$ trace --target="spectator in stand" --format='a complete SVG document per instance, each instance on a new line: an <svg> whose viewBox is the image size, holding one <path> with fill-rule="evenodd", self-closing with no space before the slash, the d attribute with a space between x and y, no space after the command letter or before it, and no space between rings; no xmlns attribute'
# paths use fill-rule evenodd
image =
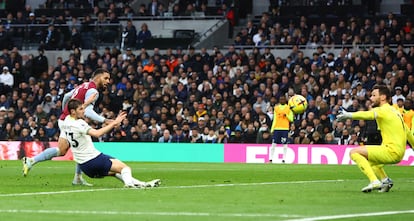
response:
<svg viewBox="0 0 414 221"><path fill-rule="evenodd" d="M119 35L120 37L120 22L118 18L116 13L113 10L109 9L108 8L109 19L108 23L109 25L105 33L105 35L107 35L108 42L111 43L116 42L118 37Z"/></svg>
<svg viewBox="0 0 414 221"><path fill-rule="evenodd" d="M125 5L122 12L121 16L126 17L130 19L135 15L135 13L133 9L132 9L130 5Z"/></svg>
<svg viewBox="0 0 414 221"><path fill-rule="evenodd" d="M158 141L160 137L160 135L157 129L158 128L151 128L150 134L146 139L145 141L148 142L158 142Z"/></svg>
<svg viewBox="0 0 414 221"><path fill-rule="evenodd" d="M69 44L69 45L65 48L70 49L80 48L82 43L81 34L79 33L79 29L75 27L72 27L71 32L71 34Z"/></svg>
<svg viewBox="0 0 414 221"><path fill-rule="evenodd" d="M19 137L18 136L18 140L23 141L33 141L33 137L31 136L30 135L30 129L25 127L21 130L21 133Z"/></svg>
<svg viewBox="0 0 414 221"><path fill-rule="evenodd" d="M338 140L336 140L332 133L327 133L324 138L324 143L329 144L334 144L338 145Z"/></svg>
<svg viewBox="0 0 414 221"><path fill-rule="evenodd" d="M256 143L257 138L258 134L258 132L254 126L253 122L249 123L243 134L245 143L249 143L251 144Z"/></svg>
<svg viewBox="0 0 414 221"><path fill-rule="evenodd" d="M267 129L262 129L264 130L259 130L259 133L258 131L257 136L256 143L261 144L271 144L273 139L269 130Z"/></svg>
<svg viewBox="0 0 414 221"><path fill-rule="evenodd" d="M227 143L228 141L228 137L226 132L224 128L223 129L221 128L218 130L217 143Z"/></svg>
<svg viewBox="0 0 414 221"><path fill-rule="evenodd" d="M37 141L46 142L51 140L46 134L45 128L44 127L40 127L37 131L34 137L34 141Z"/></svg>
<svg viewBox="0 0 414 221"><path fill-rule="evenodd" d="M214 129L212 128L205 127L208 129L208 134L205 138L205 143L217 143L217 136Z"/></svg>
<svg viewBox="0 0 414 221"><path fill-rule="evenodd" d="M167 9L163 3L159 3L158 5L157 12L158 16L165 16L165 13L168 12L168 7Z"/></svg>
<svg viewBox="0 0 414 221"><path fill-rule="evenodd" d="M218 12L218 14L222 15L226 18L229 23L228 36L228 38L233 38L233 34L234 26L236 25L236 21L234 11L229 3L224 2L221 6L221 7Z"/></svg>
<svg viewBox="0 0 414 221"><path fill-rule="evenodd" d="M128 20L123 33L122 34L121 49L126 48L135 48L137 44L137 31L135 25L133 25L132 20Z"/></svg>
<svg viewBox="0 0 414 221"><path fill-rule="evenodd" d="M2 69L2 73L0 75L0 93L3 94L8 94L12 92L12 89L14 85L14 79L13 75L9 72L9 68L6 66L5 65Z"/></svg>
<svg viewBox="0 0 414 221"><path fill-rule="evenodd" d="M148 25L145 23L144 22L141 26L141 28L137 35L137 49L140 49L144 47L145 41L152 38L152 34L150 30L148 29Z"/></svg>
<svg viewBox="0 0 414 221"><path fill-rule="evenodd" d="M325 144L324 139L323 141L321 134L317 131L315 131L312 133L311 140L310 144Z"/></svg>
<svg viewBox="0 0 414 221"><path fill-rule="evenodd" d="M394 88L394 90L395 94L392 97L392 104L397 104L397 101L400 99L402 99L404 102L405 98L403 94L402 96L402 87L400 86L398 86Z"/></svg>
<svg viewBox="0 0 414 221"><path fill-rule="evenodd" d="M167 129L166 128L163 132L163 136L160 137L158 141L160 143L171 143L173 138L171 135L169 130Z"/></svg>
<svg viewBox="0 0 414 221"><path fill-rule="evenodd" d="M28 24L29 40L29 41L33 43L36 42L40 42L42 34L42 31L40 27L38 27L34 26L38 24L38 22L36 19L35 13L31 12L30 11L28 19L26 21L27 26Z"/></svg>
<svg viewBox="0 0 414 221"><path fill-rule="evenodd" d="M5 107L7 110L10 106L10 102L6 96L5 94L1 94L0 97L0 107Z"/></svg>
<svg viewBox="0 0 414 221"><path fill-rule="evenodd" d="M49 63L48 64L48 59L44 54L44 50L41 46L38 50L38 56L34 57L33 62L33 77L36 79L41 79L41 75L46 72L48 71Z"/></svg>
<svg viewBox="0 0 414 221"><path fill-rule="evenodd" d="M348 128L347 130L346 128L342 130L342 134L339 138L339 144L342 145L348 145L351 138Z"/></svg>
<svg viewBox="0 0 414 221"><path fill-rule="evenodd" d="M294 144L310 144L311 141L310 140L306 135L306 130L302 129L301 129L299 133L299 136L294 138Z"/></svg>
<svg viewBox="0 0 414 221"><path fill-rule="evenodd" d="M48 94L46 94L42 103L40 104L43 110L46 114L49 114L50 113L52 109L56 107L56 105L55 100L54 102L52 96L49 92Z"/></svg>
<svg viewBox="0 0 414 221"><path fill-rule="evenodd" d="M176 143L188 143L188 139L183 132L183 131L182 127L178 126L177 127L175 130L175 132L173 136L172 135L172 139L171 142Z"/></svg>
<svg viewBox="0 0 414 221"><path fill-rule="evenodd" d="M97 16L97 20L96 20L94 25L95 29L96 40L100 43L104 42L108 42L111 36L109 34L109 29L108 25L109 23L106 16L104 12L99 12Z"/></svg>
<svg viewBox="0 0 414 221"><path fill-rule="evenodd" d="M239 126L237 126L234 130L234 131L231 135L229 140L228 143L244 143L244 139L241 127Z"/></svg>
<svg viewBox="0 0 414 221"><path fill-rule="evenodd" d="M194 16L196 11L196 10L193 4L191 3L190 3L186 5L185 10L183 15L186 16Z"/></svg>
<svg viewBox="0 0 414 221"><path fill-rule="evenodd" d="M95 28L94 23L90 15L86 15L83 20L81 24L81 28L80 30L82 41L82 45L81 43L82 48L87 49L91 49L93 46Z"/></svg>
<svg viewBox="0 0 414 221"><path fill-rule="evenodd" d="M149 15L154 16L160 16L159 12L158 11L159 5L162 4L157 1L159 0L151 0L147 7L149 12Z"/></svg>
<svg viewBox="0 0 414 221"><path fill-rule="evenodd" d="M55 50L59 48L60 37L59 33L55 30L55 26L53 24L49 24L48 28L47 29L43 35L41 39L41 45L43 45L44 49L49 50Z"/></svg>
<svg viewBox="0 0 414 221"><path fill-rule="evenodd" d="M191 131L191 135L189 137L189 142L192 143L203 143L203 139L200 133L199 134L199 130L198 127L193 127Z"/></svg>

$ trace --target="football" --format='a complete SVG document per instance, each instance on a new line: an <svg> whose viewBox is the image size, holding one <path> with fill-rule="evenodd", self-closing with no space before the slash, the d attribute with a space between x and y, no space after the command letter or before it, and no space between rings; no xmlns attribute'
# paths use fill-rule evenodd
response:
<svg viewBox="0 0 414 221"><path fill-rule="evenodd" d="M288 104L290 108L293 112L295 114L301 114L305 112L307 108L308 104L306 98L301 95L294 95L289 99Z"/></svg>

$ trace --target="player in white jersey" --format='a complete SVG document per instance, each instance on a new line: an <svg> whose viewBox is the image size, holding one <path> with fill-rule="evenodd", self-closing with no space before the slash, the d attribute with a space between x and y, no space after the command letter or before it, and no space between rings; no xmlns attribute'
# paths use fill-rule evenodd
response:
<svg viewBox="0 0 414 221"><path fill-rule="evenodd" d="M72 98L78 99L84 103L85 111L85 115L90 119L102 123L110 123L112 119L107 119L101 116L94 111L94 104L98 98L98 89L106 89L110 81L110 73L104 69L99 68L94 71L93 76L91 81L83 83L64 95L62 103L63 111L59 118L58 123L59 129L65 117L69 115L66 105L68 101ZM31 158L27 157L22 157L23 167L23 175L27 176L32 167L38 163L43 161L50 160L54 157L65 155L69 148L67 139L61 132L60 134L57 147L48 148L39 154ZM76 164L75 174L72 183L74 185L78 185L93 186L82 178L80 167Z"/></svg>
<svg viewBox="0 0 414 221"><path fill-rule="evenodd" d="M67 107L70 114L65 119L61 128L63 133L65 134L73 153L74 159L80 166L81 170L87 175L92 178L98 178L106 176L114 176L123 181L126 187L156 187L160 185L160 180L156 179L149 182L140 181L132 177L131 168L121 161L110 156L103 154L94 147L91 136L99 137L113 129L115 126L120 124L126 117L126 113L119 114L116 119L98 130L91 127L83 120L85 111L81 101L77 99L71 99L68 103Z"/></svg>

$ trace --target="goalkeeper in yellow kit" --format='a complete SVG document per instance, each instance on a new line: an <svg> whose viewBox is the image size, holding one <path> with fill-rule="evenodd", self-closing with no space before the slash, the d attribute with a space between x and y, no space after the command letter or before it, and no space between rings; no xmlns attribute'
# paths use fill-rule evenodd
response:
<svg viewBox="0 0 414 221"><path fill-rule="evenodd" d="M381 192L388 192L393 185L392 180L388 177L383 168L384 164L395 164L401 161L405 153L407 141L413 147L414 143L414 139L413 135L405 124L401 115L396 109L389 104L391 97L391 91L384 85L377 85L373 87L370 99L372 102L372 109L367 111L361 111L350 113L342 110L337 116L337 120L342 121L347 119L362 120L373 120L375 119L381 132L382 140L381 145L368 145L355 148L350 151L350 157L358 166L363 173L367 176L371 183L362 189L362 192L370 192L374 190L378 190Z"/></svg>

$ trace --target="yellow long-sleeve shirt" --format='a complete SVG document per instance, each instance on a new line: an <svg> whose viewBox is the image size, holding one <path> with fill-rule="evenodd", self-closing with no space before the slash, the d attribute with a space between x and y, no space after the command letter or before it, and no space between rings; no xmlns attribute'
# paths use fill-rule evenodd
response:
<svg viewBox="0 0 414 221"><path fill-rule="evenodd" d="M382 138L382 145L384 145L392 148L400 153L404 153L406 146L407 139L406 132L406 126L402 117L398 110L388 104L383 104L382 106L374 108L368 111L360 111L352 113L352 119L359 120L376 120L377 124L380 129Z"/></svg>
<svg viewBox="0 0 414 221"><path fill-rule="evenodd" d="M275 105L273 119L271 130L272 134L274 130L289 130L290 124L291 121L292 123L294 119L294 115L287 104L281 105L283 104Z"/></svg>

